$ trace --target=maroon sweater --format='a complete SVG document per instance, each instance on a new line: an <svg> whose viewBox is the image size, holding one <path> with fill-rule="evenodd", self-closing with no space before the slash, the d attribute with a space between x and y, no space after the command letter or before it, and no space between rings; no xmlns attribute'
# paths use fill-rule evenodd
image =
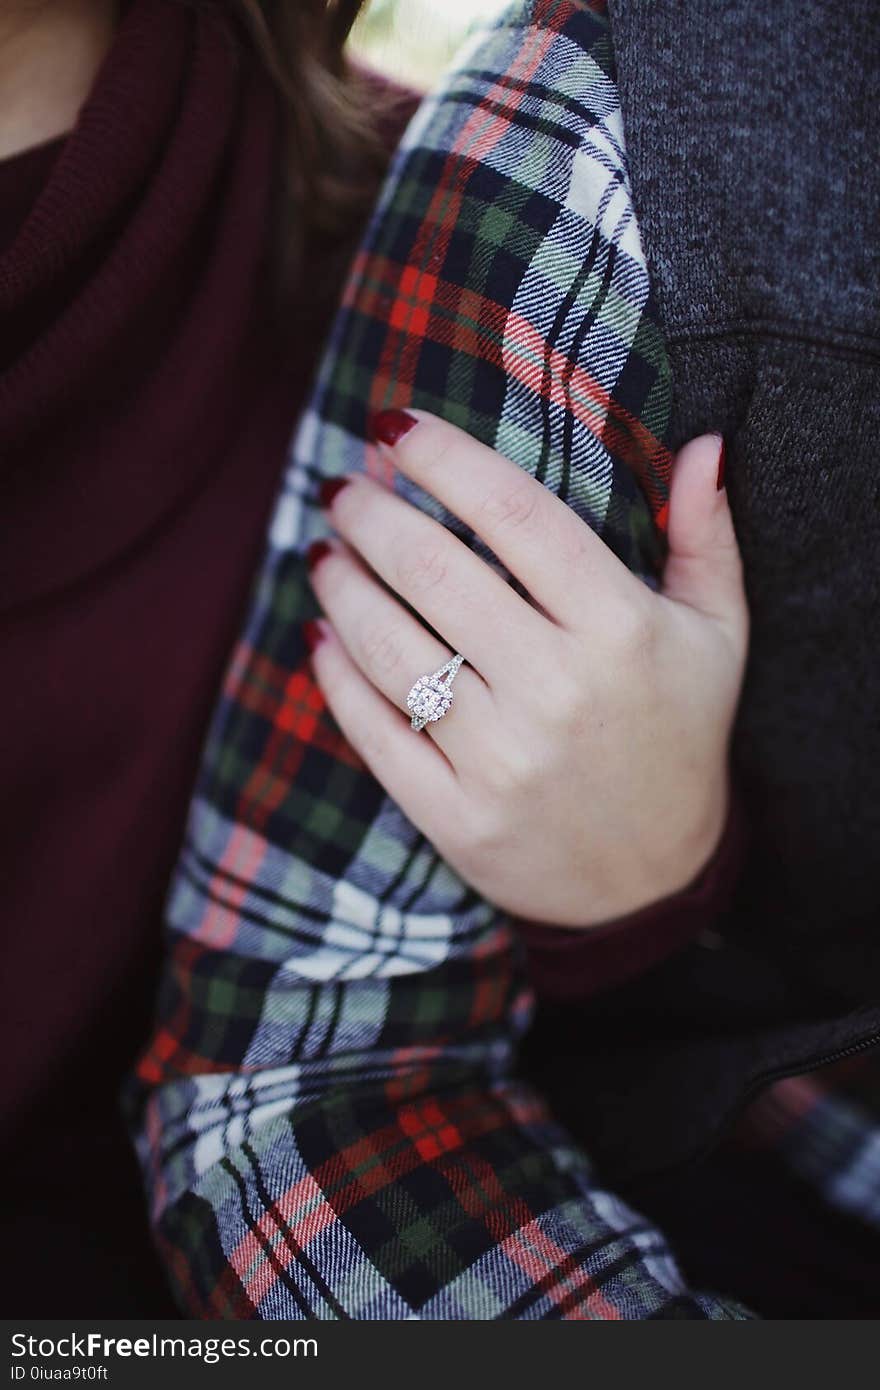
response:
<svg viewBox="0 0 880 1390"><path fill-rule="evenodd" d="M225 661L242 618L287 445L321 339L294 302L282 337L269 267L274 178L280 157L276 103L261 69L234 44L216 13L165 0L134 0L71 136L0 164L0 448L4 524L0 541L0 605L3 822L0 855L4 910L1 1113L5 1191L16 1195L2 1217L7 1246L14 1250L26 1310L33 1313L50 1243L57 1266L78 1271L53 1315L161 1313L165 1295L148 1254L138 1178L115 1108L119 1082L147 1031L159 952L162 902L181 836L201 744ZM710 875L695 894L639 919L621 951L603 934L608 979L647 964L699 928L718 886ZM598 974L583 937L531 932L534 963L550 991ZM309 260L310 283L339 273L334 261Z"/></svg>
<svg viewBox="0 0 880 1390"><path fill-rule="evenodd" d="M291 428L312 371L317 342L295 329L281 342L266 263L278 142L276 102L261 71L239 53L215 15L165 0L135 0L69 139L8 162L2 170L0 424L4 521L0 550L3 833L0 842L4 908L4 1002L0 1012L5 1189L17 1194L2 1223L24 1286L46 1268L46 1248L81 1270L65 1312L136 1312L147 1297L123 1286L140 1278L143 1241L136 1176L115 1114L119 1080L147 1029L159 951L162 902L181 834L206 722L244 609ZM98 1246L107 1257L84 1272L81 1261ZM78 1229L78 1214L89 1213L89 1232Z"/></svg>

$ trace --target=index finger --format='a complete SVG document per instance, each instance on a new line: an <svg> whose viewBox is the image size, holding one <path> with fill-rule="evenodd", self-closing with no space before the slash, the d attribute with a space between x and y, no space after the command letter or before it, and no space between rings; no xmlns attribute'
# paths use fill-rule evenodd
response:
<svg viewBox="0 0 880 1390"><path fill-rule="evenodd" d="M551 618L569 628L583 628L584 587L599 585L622 596L634 588L641 591L639 582L620 560L571 508L523 469L457 427L423 411L384 411L371 418L371 431L376 442L396 468L442 503L447 509L468 525L487 545Z"/></svg>

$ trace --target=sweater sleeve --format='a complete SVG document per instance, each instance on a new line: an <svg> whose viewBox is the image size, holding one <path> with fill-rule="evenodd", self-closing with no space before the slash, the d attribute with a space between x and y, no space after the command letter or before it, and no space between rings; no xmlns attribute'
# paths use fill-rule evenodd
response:
<svg viewBox="0 0 880 1390"><path fill-rule="evenodd" d="M175 895L159 1021L127 1099L147 1184L155 1236L180 1308L190 1316L214 1319L737 1319L747 1315L735 1304L689 1288L662 1233L600 1185L587 1156L552 1119L541 1096L514 1075L514 1050L530 1011L514 937L503 919L477 916L463 899L435 965L437 922L411 914L403 921L386 908L385 950L368 975L363 916L324 922L309 951L298 954L287 931L277 878L271 902L254 875L249 883L228 864L213 873L206 913L180 923L192 900ZM205 866L203 858L190 862L195 885ZM229 930L232 904L239 926Z"/></svg>
<svg viewBox="0 0 880 1390"><path fill-rule="evenodd" d="M741 798L734 792L723 833L711 857L692 883L680 892L609 923L580 931L521 921L517 925L526 949L531 984L541 999L575 1002L616 986L654 967L713 927L727 908L743 863L747 842L747 831Z"/></svg>

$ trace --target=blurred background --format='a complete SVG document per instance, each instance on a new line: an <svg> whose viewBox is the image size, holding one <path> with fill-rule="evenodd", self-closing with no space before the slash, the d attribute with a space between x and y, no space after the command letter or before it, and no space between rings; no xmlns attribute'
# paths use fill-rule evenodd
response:
<svg viewBox="0 0 880 1390"><path fill-rule="evenodd" d="M371 0L357 25L352 38L353 48L371 65L402 79L407 85L430 89L469 31L503 9L509 0Z"/></svg>

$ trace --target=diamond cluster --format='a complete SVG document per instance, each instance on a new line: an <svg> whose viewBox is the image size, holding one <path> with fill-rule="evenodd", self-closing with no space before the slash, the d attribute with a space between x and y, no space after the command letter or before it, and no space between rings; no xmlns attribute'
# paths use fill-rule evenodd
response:
<svg viewBox="0 0 880 1390"><path fill-rule="evenodd" d="M409 693L406 703L412 717L413 726L435 722L444 716L452 706L453 694L450 684L438 678L436 674L419 678Z"/></svg>
<svg viewBox="0 0 880 1390"><path fill-rule="evenodd" d="M435 722L442 718L450 709L453 698L452 684L464 660L463 656L457 653L443 666L432 673L421 676L411 689L407 697L406 704L412 716L411 725L414 730L419 731L428 723Z"/></svg>

